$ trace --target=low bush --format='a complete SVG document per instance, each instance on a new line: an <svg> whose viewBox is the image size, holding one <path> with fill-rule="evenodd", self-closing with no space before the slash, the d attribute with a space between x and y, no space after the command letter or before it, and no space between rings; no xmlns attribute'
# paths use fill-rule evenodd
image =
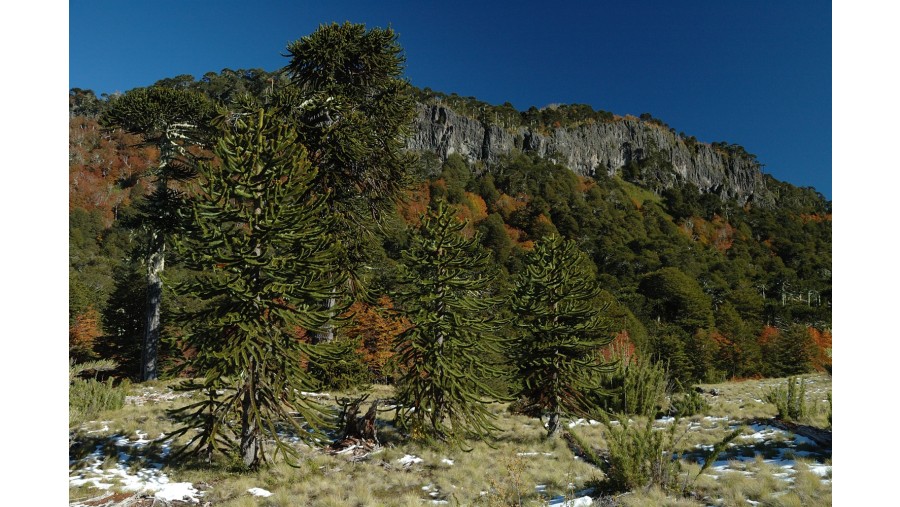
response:
<svg viewBox="0 0 900 507"><path fill-rule="evenodd" d="M358 389L365 390L370 386L373 379L373 375L365 363L363 354L358 351L358 343L353 341L333 342L332 345L334 352L327 357L323 357L318 362L309 364L309 372L322 383L321 388L327 390L334 390L341 391Z"/></svg>
<svg viewBox="0 0 900 507"><path fill-rule="evenodd" d="M765 400L769 403L774 404L777 410L776 418L784 420L798 421L806 417L809 412L809 408L806 401L806 389L802 378L789 377L786 386L779 386L772 389L766 394Z"/></svg>
<svg viewBox="0 0 900 507"><path fill-rule="evenodd" d="M119 409L123 407L129 383L127 380L118 385L114 385L114 380L110 378L104 382L93 379L77 379L70 384L69 395L69 416L70 424L77 423L92 417L102 411Z"/></svg>
<svg viewBox="0 0 900 507"><path fill-rule="evenodd" d="M663 364L659 362L653 362L648 359L613 349L612 360L618 361L616 371L604 375L604 385L614 390L613 395L600 400L600 406L610 413L623 412L627 414L643 416L652 418L661 408L665 398L668 382L668 374Z"/></svg>
<svg viewBox="0 0 900 507"><path fill-rule="evenodd" d="M626 415L620 415L618 424L614 424L604 415L602 419L606 429L605 436L608 446L608 454L603 461L602 468L608 479L607 487L614 492L622 492L657 487L665 491L674 490L681 468L681 464L675 452L676 441L675 434L678 424L677 419L664 430L654 430L652 418L648 418L644 424L632 424Z"/></svg>
<svg viewBox="0 0 900 507"><path fill-rule="evenodd" d="M688 417L697 414L706 413L710 408L709 402L698 392L694 390L686 391L688 392L673 395L669 410L670 414L682 417Z"/></svg>

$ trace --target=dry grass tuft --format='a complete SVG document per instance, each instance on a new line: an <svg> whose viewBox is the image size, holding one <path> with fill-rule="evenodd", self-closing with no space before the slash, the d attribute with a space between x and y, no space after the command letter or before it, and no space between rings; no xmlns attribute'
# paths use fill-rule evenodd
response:
<svg viewBox="0 0 900 507"><path fill-rule="evenodd" d="M544 506L551 497L573 498L578 491L601 485L605 478L599 469L575 457L563 439L547 439L540 420L509 414L502 405L493 406L500 430L492 442L469 442L470 452L454 447L410 442L392 428L393 412L379 412L381 447L361 462L351 462L346 457L303 446L298 447L304 459L294 468L280 459L259 471L240 473L230 471L225 462L210 466L166 463L163 470L172 481L190 482L206 492L202 500L216 506L373 505L430 505L433 500L471 506L526 505ZM677 450L686 456L675 490L668 495L657 489L633 492L602 500L602 505L645 506L750 505L749 501L772 506L802 505L807 506L831 505L830 473L820 476L822 468L805 456L806 447L797 446L791 450L797 461L792 470L763 461L767 458L791 458L782 445L766 445L751 438L757 430L748 427L719 460L729 460L726 469L711 468L698 476L700 466L693 461L744 421L774 416L775 408L759 400L779 380L763 380L702 386L706 391L717 389L719 396L703 395L710 402L709 412L680 420L675 432ZM77 460L93 453L98 445L103 449L104 467L116 467L121 448L116 446L114 436L136 439L139 431L152 439L173 429L165 410L191 402L188 398L173 396L172 381L132 385L124 408L104 414L104 420L84 421L71 429L70 460ZM571 429L595 449L607 450L603 425L582 421ZM807 395L812 399L826 400L831 378L823 376L807 376ZM161 444L145 446L130 463L133 469L158 461L163 452ZM86 486L70 488L70 499L79 500L98 496L97 489ZM392 388L374 385L373 397L390 398ZM274 493L267 499L253 496L247 491L256 486ZM405 466L399 461L409 454L423 461ZM661 430L671 423L655 422ZM790 441L788 434L772 438Z"/></svg>

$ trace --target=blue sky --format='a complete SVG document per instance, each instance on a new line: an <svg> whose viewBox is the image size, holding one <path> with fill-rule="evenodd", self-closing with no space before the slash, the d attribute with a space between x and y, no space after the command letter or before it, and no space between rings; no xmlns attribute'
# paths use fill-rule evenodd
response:
<svg viewBox="0 0 900 507"><path fill-rule="evenodd" d="M706 142L725 141L742 145L765 165L764 171L796 185L814 187L830 199L832 186L831 129L831 4L819 1L695 2L629 1L516 2L290 1L177 0L128 1L91 0L69 3L69 86L92 89L99 95L149 85L163 77L242 68L278 69L286 64L285 46L324 23L349 21L396 29L407 58L406 75L413 85L477 98L495 104L509 101L519 109L556 103L583 103L618 114L650 113L675 128Z"/></svg>

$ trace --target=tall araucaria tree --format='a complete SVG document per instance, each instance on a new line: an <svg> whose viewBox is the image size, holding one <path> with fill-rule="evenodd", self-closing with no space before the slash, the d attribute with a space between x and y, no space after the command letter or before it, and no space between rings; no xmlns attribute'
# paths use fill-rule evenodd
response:
<svg viewBox="0 0 900 507"><path fill-rule="evenodd" d="M159 150L159 165L147 174L153 179L153 191L139 206L139 225L145 231L143 256L146 263L147 289L144 334L141 351L141 380L152 380L158 378L158 358L161 324L161 313L166 244L178 227L178 210L184 204L183 193L172 184L192 179L197 158L192 149L207 144L212 131L210 123L215 114L215 107L204 95L193 91L155 87L135 89L112 101L101 120L105 128L120 128L127 132L139 135L143 144L153 146Z"/></svg>
<svg viewBox="0 0 900 507"><path fill-rule="evenodd" d="M308 373L307 367L325 358L324 345L314 346L299 340L292 331L296 329L321 330L329 323L332 314L319 303L345 280L336 274L339 246L328 230L325 213L325 195L314 189L315 172L293 129L263 110L238 117L213 149L219 163L201 163L198 192L191 202L188 225L174 244L188 267L201 273L196 280L175 287L176 291L205 302L201 309L180 315L188 330L183 342L190 352L184 366L205 376L199 381L188 381L183 388L203 393L202 400L173 412L183 426L174 435L187 434L193 438L182 450L208 453L238 451L244 465L253 469L266 460L265 443L273 439L277 450L292 456L292 448L281 441L281 431L291 427L297 436L312 443L325 423L322 407L302 394L317 389L320 383Z"/></svg>
<svg viewBox="0 0 900 507"><path fill-rule="evenodd" d="M397 357L400 376L397 382L397 419L399 426L416 438L460 441L466 437L482 438L495 430L488 404L505 398L502 371L490 360L500 358L504 344L499 337L497 312L501 299L492 294L492 279L485 275L489 253L479 249L477 239L465 239L461 233L466 224L459 222L448 206L441 203L426 214L410 249L403 253L406 290L399 295L403 312L413 325L396 338Z"/></svg>
<svg viewBox="0 0 900 507"><path fill-rule="evenodd" d="M366 241L371 239L373 223L378 226L381 214L399 199L415 159L402 148L415 113L408 82L402 78L404 58L393 29L366 29L364 25L347 23L320 26L315 32L289 44L287 48L290 63L283 69L292 82L290 86L275 93L272 99L273 107L293 122L298 132L298 141L308 148L311 162L320 170L315 183L327 197L327 212L334 217L332 232L339 236L346 248L343 266L356 290L365 286L362 266L367 264ZM317 336L320 341L331 341L334 333L329 329ZM329 298L326 306L333 305L333 298Z"/></svg>
<svg viewBox="0 0 900 507"><path fill-rule="evenodd" d="M556 436L562 415L589 415L595 411L596 397L604 395L601 374L613 372L613 365L603 363L600 349L611 342L610 324L604 316L605 307L598 305L599 287L589 266L589 260L573 241L565 241L554 234L537 242L534 249L528 256L524 272L518 277L512 299L512 305L517 333L512 346L512 362L521 385L518 395L525 405L526 412L546 416L548 436Z"/></svg>

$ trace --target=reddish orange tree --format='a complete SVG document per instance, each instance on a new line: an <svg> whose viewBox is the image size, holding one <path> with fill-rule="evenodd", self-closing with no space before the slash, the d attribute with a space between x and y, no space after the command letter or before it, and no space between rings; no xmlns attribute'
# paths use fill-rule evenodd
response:
<svg viewBox="0 0 900 507"><path fill-rule="evenodd" d="M350 308L348 312L351 322L345 331L349 339L358 341L357 352L361 354L366 365L376 381L385 382L391 374L389 364L395 353L393 343L396 337L408 329L411 325L408 319L395 313L393 301L387 296L380 296L376 306L357 301Z"/></svg>
<svg viewBox="0 0 900 507"><path fill-rule="evenodd" d="M101 324L100 314L93 306L89 306L85 311L75 316L69 330L69 352L71 357L78 361L83 361L95 358L96 354L93 349L97 339L103 335Z"/></svg>
<svg viewBox="0 0 900 507"><path fill-rule="evenodd" d="M832 362L830 353L832 346L832 336L831 331L826 329L821 331L809 326L808 331L812 340L815 345L815 350L812 359L813 368L818 371L830 371Z"/></svg>

